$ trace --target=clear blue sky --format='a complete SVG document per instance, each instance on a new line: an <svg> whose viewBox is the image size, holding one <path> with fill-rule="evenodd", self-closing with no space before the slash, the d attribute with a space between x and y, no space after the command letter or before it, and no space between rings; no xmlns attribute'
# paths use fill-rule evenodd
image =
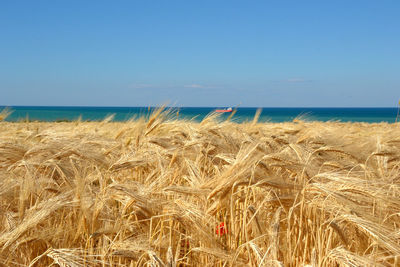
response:
<svg viewBox="0 0 400 267"><path fill-rule="evenodd" d="M2 0L0 6L0 105L135 106L157 105L167 102L179 106L210 106L301 107L341 107L346 106L395 107L400 97L400 0L391 0L277 1L196 1L192 0L94 1L39 1Z"/></svg>

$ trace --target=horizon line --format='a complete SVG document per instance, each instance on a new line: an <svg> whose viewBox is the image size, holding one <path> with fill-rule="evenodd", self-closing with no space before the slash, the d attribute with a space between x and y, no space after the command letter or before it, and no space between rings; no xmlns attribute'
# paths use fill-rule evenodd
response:
<svg viewBox="0 0 400 267"><path fill-rule="evenodd" d="M21 107L56 107L79 108L223 108L230 107L234 109L247 108L305 108L399 108L400 106L343 106L286 106L266 106L262 107L258 106L235 106L237 107L231 106L165 106L159 105L137 106L105 106L83 105L0 105L0 107L4 108Z"/></svg>

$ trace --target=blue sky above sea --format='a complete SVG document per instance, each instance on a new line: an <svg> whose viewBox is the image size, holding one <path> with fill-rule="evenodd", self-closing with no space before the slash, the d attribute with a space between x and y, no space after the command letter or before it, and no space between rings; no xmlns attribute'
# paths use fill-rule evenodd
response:
<svg viewBox="0 0 400 267"><path fill-rule="evenodd" d="M151 106L163 104L187 106L302 107L396 107L400 96L400 34L400 1L354 1L109 1L1 1L0 6L0 24L2 31L0 46L0 105L79 106Z"/></svg>

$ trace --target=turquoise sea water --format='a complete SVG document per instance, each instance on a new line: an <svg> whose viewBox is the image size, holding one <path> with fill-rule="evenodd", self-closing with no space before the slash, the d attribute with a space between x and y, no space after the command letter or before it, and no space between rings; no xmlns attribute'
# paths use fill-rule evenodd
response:
<svg viewBox="0 0 400 267"><path fill-rule="evenodd" d="M259 118L259 122L281 122L290 121L300 116L304 119L308 120L327 121L358 122L387 122L391 123L395 122L397 112L397 108L262 108L262 112ZM48 121L76 120L80 117L84 120L101 120L114 113L114 121L122 121L149 115L149 108L145 107L80 107L18 106L8 107L13 112L5 121L18 121L27 119L31 120ZM215 110L215 107L183 107L179 108L172 108L171 118L176 118L178 110L179 112L178 119L191 119L196 121L200 121L206 116ZM231 120L239 123L246 121L250 121L254 118L257 108L243 108L239 107ZM229 113L221 114L221 120L228 118ZM155 109L151 107L150 112ZM0 111L4 108L0 106Z"/></svg>

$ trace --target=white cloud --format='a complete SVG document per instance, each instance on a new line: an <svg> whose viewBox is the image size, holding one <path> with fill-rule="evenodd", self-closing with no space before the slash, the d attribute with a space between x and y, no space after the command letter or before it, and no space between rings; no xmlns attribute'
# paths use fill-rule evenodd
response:
<svg viewBox="0 0 400 267"><path fill-rule="evenodd" d="M178 84L172 85L174 84L152 84L140 83L130 84L130 88L135 89L160 89L164 88L165 89L170 88L168 89L175 88L183 88L202 89L216 89L221 88L223 87L215 86L205 85L193 83L194 84L185 84L187 85Z"/></svg>
<svg viewBox="0 0 400 267"><path fill-rule="evenodd" d="M154 85L150 84L132 84L130 87L134 89L150 88L154 87Z"/></svg>
<svg viewBox="0 0 400 267"><path fill-rule="evenodd" d="M184 85L185 88L207 88L209 87L198 84L191 84L189 85Z"/></svg>
<svg viewBox="0 0 400 267"><path fill-rule="evenodd" d="M188 84L190 85L186 85L182 86L185 88L189 88L206 89L219 89L224 87L218 86L209 85L193 84Z"/></svg>
<svg viewBox="0 0 400 267"><path fill-rule="evenodd" d="M300 83L309 82L312 80L308 80L303 78L290 78L286 80L284 80L284 82L293 83Z"/></svg>

